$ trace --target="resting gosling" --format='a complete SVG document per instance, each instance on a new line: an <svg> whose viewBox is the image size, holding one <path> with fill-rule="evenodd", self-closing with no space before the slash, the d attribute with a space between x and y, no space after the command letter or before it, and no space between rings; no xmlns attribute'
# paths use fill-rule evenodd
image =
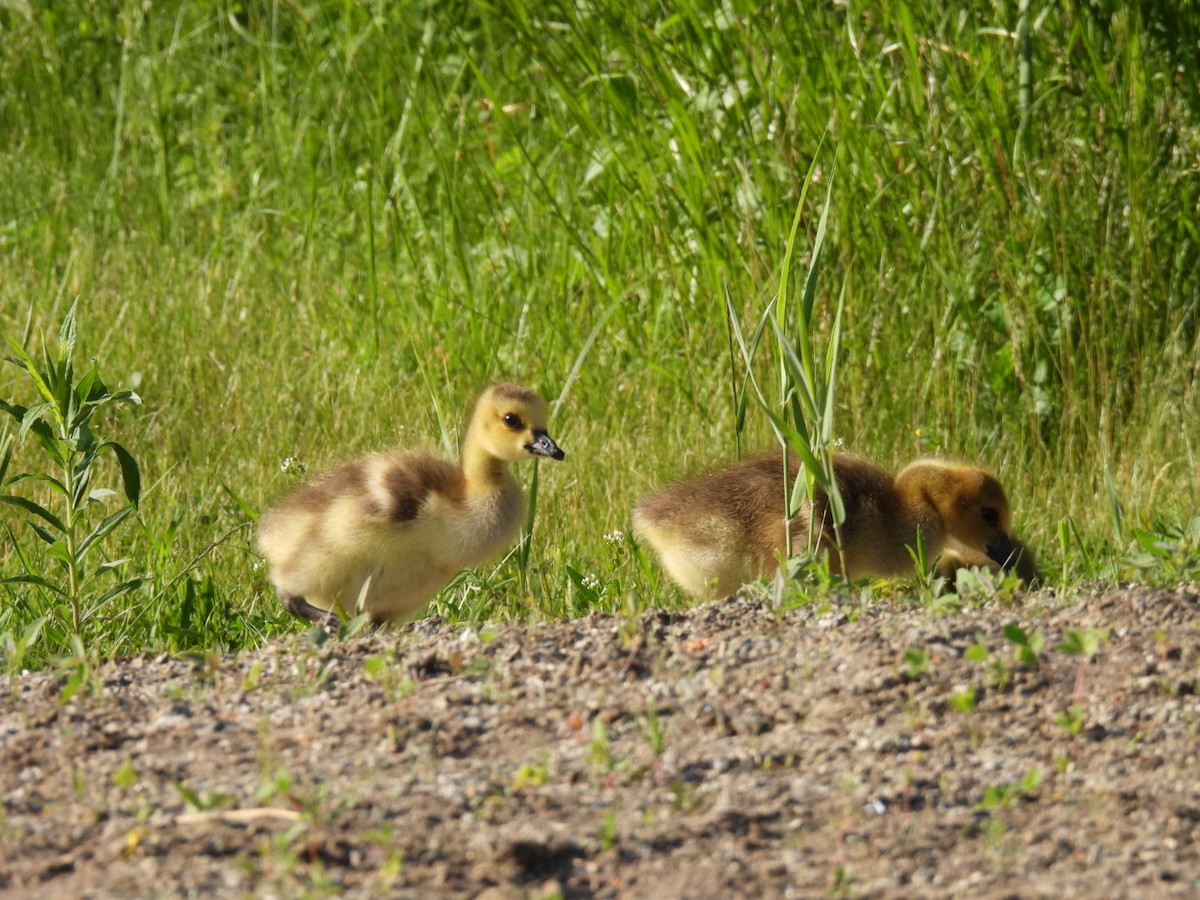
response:
<svg viewBox="0 0 1200 900"><path fill-rule="evenodd" d="M477 402L464 442L461 467L440 458L415 453L391 452L372 454L338 467L298 490L262 516L258 544L269 566L271 580L285 609L312 622L325 622L339 606L346 612L366 611L376 623L396 622L419 611L457 572L488 560L513 542L524 519L525 502L522 490L507 463L539 456L562 460L566 454L548 435L546 405L532 390L510 382L488 386Z"/></svg>
<svg viewBox="0 0 1200 900"><path fill-rule="evenodd" d="M858 456L839 454L834 457L834 470L847 516L841 527L843 548L838 554L826 496L820 491L792 520L793 547L806 548L811 527L815 529L815 547L831 551L832 569L852 580L864 576L898 576L915 574L915 565L908 549L917 547L919 531L927 559L940 557L939 572L949 576L961 565L1013 569L1029 583L1038 576L1031 553L1010 535L1011 511L1002 487L992 475L979 468L930 460L914 461L895 477ZM781 454L768 453L664 490L639 500L631 514L634 532L655 550L670 578L699 600L727 596L749 581L775 573L785 542ZM799 463L792 457L791 478L798 476Z"/></svg>

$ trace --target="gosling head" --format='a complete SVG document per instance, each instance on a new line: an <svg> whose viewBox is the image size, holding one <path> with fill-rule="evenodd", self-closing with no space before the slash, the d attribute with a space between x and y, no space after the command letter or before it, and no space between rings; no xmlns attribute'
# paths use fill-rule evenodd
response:
<svg viewBox="0 0 1200 900"><path fill-rule="evenodd" d="M558 460L565 459L565 453L548 434L546 405L537 394L525 387L512 383L499 383L488 386L477 403L472 422L473 437L487 453L496 458L507 461L517 461L534 456L543 456Z"/></svg>
<svg viewBox="0 0 1200 900"><path fill-rule="evenodd" d="M1021 550L1011 537L1011 510L1004 491L997 479L986 471L975 467L951 465L929 460L912 463L897 476L898 485L913 486L934 508L941 519L948 534L961 543L981 551L1006 570L1016 564Z"/></svg>

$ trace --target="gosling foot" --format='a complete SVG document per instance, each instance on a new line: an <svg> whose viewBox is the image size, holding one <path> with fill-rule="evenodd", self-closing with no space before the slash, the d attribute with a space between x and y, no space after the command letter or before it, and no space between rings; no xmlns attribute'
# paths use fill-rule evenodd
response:
<svg viewBox="0 0 1200 900"><path fill-rule="evenodd" d="M280 592L279 598L282 605L292 614L318 625L331 635L336 634L339 624L338 617L331 611L321 609L311 604L303 597L287 594Z"/></svg>

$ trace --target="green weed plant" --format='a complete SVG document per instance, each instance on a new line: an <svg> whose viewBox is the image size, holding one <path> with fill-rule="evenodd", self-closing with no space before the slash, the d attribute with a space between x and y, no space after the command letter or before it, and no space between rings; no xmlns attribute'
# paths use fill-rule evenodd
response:
<svg viewBox="0 0 1200 900"><path fill-rule="evenodd" d="M142 577L121 578L119 574L129 558L112 559L102 552L110 536L137 508L141 487L138 464L123 444L97 435L93 427L106 408L141 402L133 391L110 391L95 364L77 375L74 355L76 340L76 305L72 305L59 328L56 353L47 348L36 360L23 345L9 337L8 343L13 354L5 360L18 368L32 386L37 399L30 407L0 399L0 409L15 422L19 441L32 440L42 452L45 463L40 471L8 474L14 445L8 439L0 452L0 502L19 509L30 532L44 547L39 557L25 551L19 536L6 520L5 530L24 572L0 579L2 584L34 587L25 597L35 603L39 632L59 644L82 637L93 619L110 604L143 585ZM99 484L100 461L106 453L117 459L125 503L99 517L99 512L119 494ZM48 498L44 501L13 491L17 485L41 487ZM49 566L35 566L35 560L44 560Z"/></svg>

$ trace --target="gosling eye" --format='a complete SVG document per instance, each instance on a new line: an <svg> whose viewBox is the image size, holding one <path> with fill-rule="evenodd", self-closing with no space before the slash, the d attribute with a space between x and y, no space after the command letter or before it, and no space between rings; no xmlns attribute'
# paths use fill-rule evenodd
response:
<svg viewBox="0 0 1200 900"><path fill-rule="evenodd" d="M524 425L520 417L513 413L508 413L503 416L503 423L510 429L515 431L520 430L524 427Z"/></svg>
<svg viewBox="0 0 1200 900"><path fill-rule="evenodd" d="M981 518L986 525L994 527L999 523L999 511L994 507L986 506L981 509Z"/></svg>

